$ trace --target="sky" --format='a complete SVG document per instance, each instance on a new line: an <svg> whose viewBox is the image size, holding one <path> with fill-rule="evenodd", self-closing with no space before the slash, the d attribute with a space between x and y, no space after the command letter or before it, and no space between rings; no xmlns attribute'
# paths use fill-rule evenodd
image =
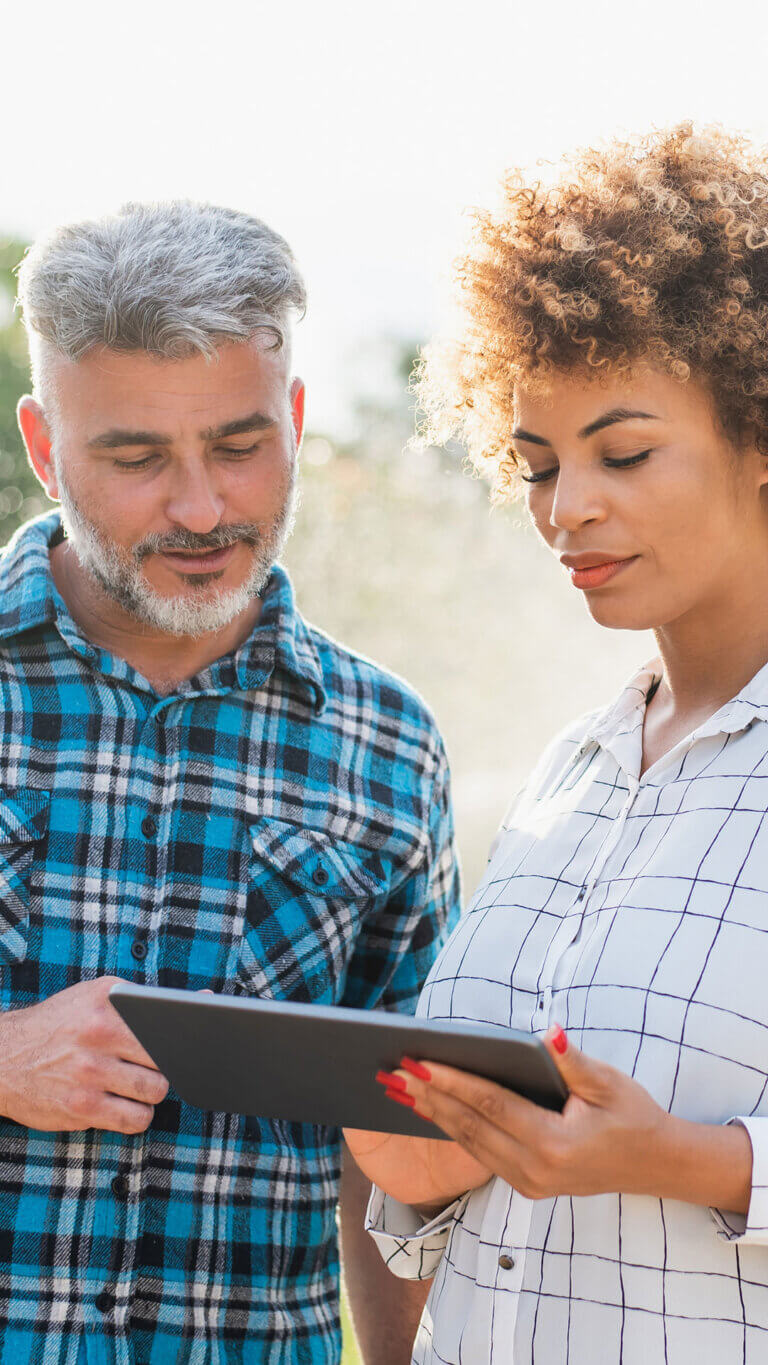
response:
<svg viewBox="0 0 768 1365"><path fill-rule="evenodd" d="M308 383L308 425L333 436L349 432L355 396L379 383L377 338L421 342L446 324L452 262L469 227L468 208L492 203L504 168L518 166L535 173L537 160L554 162L566 149L687 119L725 124L768 143L768 9L763 0L745 0L710 11L685 0L643 0L642 5L588 0L521 5L507 0L355 0L222 0L204 7L180 0L132 0L128 6L77 0L56 7L27 0L7 38L0 93L4 173L0 234L30 237L54 224L109 212L126 200L187 197L229 204L260 216L290 240L308 284L309 311L296 333L296 367Z"/></svg>

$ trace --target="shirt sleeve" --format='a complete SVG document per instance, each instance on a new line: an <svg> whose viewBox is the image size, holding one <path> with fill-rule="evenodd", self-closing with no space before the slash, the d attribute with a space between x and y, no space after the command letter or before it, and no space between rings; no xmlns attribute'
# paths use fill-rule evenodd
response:
<svg viewBox="0 0 768 1365"><path fill-rule="evenodd" d="M739 1117L730 1119L728 1123L738 1123L745 1128L749 1136L753 1155L752 1184L749 1208L746 1214L713 1208L709 1209L720 1237L726 1240L745 1244L768 1246L768 1117Z"/></svg>
<svg viewBox="0 0 768 1365"><path fill-rule="evenodd" d="M364 920L349 967L342 1004L349 1007L386 1009L413 1015L428 972L459 917L461 897L460 870L456 845L448 763L439 735L435 730L426 788L425 839L417 865L403 869L393 883L388 896L375 904Z"/></svg>
<svg viewBox="0 0 768 1365"><path fill-rule="evenodd" d="M413 1280L424 1280L432 1278L436 1272L448 1242L452 1227L458 1220L469 1196L463 1195L430 1219L424 1219L413 1207L400 1203L384 1193L374 1185L368 1205L365 1224L388 1268L398 1277Z"/></svg>

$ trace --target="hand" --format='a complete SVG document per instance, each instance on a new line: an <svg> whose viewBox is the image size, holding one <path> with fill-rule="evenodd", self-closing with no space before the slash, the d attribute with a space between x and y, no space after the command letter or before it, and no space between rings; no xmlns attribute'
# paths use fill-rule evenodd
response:
<svg viewBox="0 0 768 1365"><path fill-rule="evenodd" d="M419 1079L407 1069L394 1073L406 1082L406 1091L415 1101L416 1112L434 1122L459 1143L469 1155L528 1198L538 1199L562 1194L583 1195L614 1192L682 1195L677 1192L677 1143L673 1136L678 1121L661 1108L641 1085L613 1067L588 1057L568 1042L562 1029L556 1024L543 1040L571 1093L562 1114L546 1110L496 1084L449 1067L425 1062L431 1080Z"/></svg>
<svg viewBox="0 0 768 1365"><path fill-rule="evenodd" d="M486 1183L492 1173L456 1143L438 1139L426 1139L376 1131L344 1129L343 1133L350 1151L362 1172L383 1191L403 1203L417 1206L426 1214L447 1206L459 1195Z"/></svg>
<svg viewBox="0 0 768 1365"><path fill-rule="evenodd" d="M31 1007L0 1013L0 1112L20 1124L43 1131L78 1131L93 1128L129 1134L145 1132L153 1118L154 1108L167 1094L168 1083L109 1001L108 994L119 978L104 977L75 985Z"/></svg>

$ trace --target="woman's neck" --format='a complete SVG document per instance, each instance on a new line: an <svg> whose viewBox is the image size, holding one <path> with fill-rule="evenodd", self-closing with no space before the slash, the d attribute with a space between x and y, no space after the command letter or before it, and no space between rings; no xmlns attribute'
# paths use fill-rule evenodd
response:
<svg viewBox="0 0 768 1365"><path fill-rule="evenodd" d="M734 583L724 584L717 600L704 604L654 632L664 668L664 678L659 692L657 705L663 701L681 715L712 714L740 691L768 660L768 554L765 563L753 566L752 571L738 575Z"/></svg>

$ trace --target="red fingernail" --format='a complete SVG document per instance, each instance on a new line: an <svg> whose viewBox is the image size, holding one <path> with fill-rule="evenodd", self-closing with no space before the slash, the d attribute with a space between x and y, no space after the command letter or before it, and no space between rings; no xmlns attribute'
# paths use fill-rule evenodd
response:
<svg viewBox="0 0 768 1365"><path fill-rule="evenodd" d="M567 1036L561 1026L556 1025L551 1036L552 1043L556 1051L560 1054L564 1054L567 1050L568 1044Z"/></svg>
<svg viewBox="0 0 768 1365"><path fill-rule="evenodd" d="M393 1074L383 1070L379 1070L376 1074L375 1079L379 1084L397 1091L406 1090L407 1084L404 1079Z"/></svg>
<svg viewBox="0 0 768 1365"><path fill-rule="evenodd" d="M406 1093L399 1091L388 1089L385 1093L385 1097L411 1108L415 1107L415 1101L413 1097Z"/></svg>
<svg viewBox="0 0 768 1365"><path fill-rule="evenodd" d="M401 1059L401 1067L409 1072L418 1079L425 1081L431 1081L432 1077L428 1068L406 1056Z"/></svg>

